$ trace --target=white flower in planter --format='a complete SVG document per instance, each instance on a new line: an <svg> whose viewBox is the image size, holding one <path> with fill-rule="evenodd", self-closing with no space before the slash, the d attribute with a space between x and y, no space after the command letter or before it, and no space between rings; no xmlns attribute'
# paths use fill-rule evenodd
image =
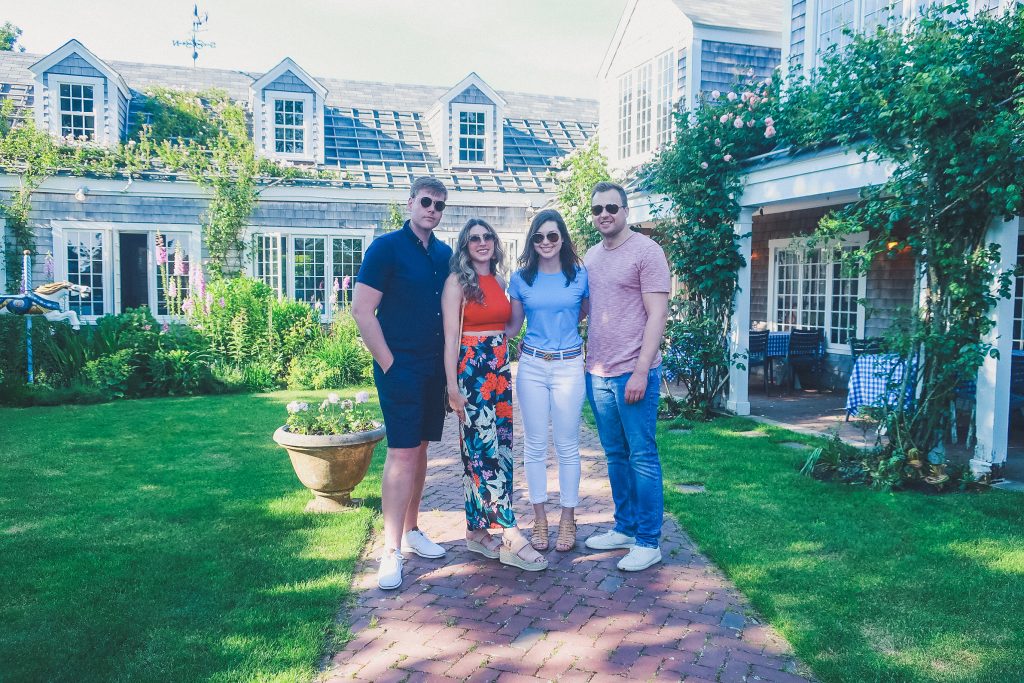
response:
<svg viewBox="0 0 1024 683"><path fill-rule="evenodd" d="M289 403L286 407L287 411L291 414L302 412L308 410L308 403L298 401L294 401Z"/></svg>
<svg viewBox="0 0 1024 683"><path fill-rule="evenodd" d="M355 393L355 404L367 403L369 400L369 393L365 391Z"/></svg>

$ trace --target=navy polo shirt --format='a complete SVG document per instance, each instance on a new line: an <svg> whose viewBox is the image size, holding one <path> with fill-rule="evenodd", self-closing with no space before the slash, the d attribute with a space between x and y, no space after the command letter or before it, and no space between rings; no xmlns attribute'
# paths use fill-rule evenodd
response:
<svg viewBox="0 0 1024 683"><path fill-rule="evenodd" d="M443 329L441 311L441 293L448 274L452 249L431 234L426 248L406 221L402 229L382 236L372 241L365 253L356 280L383 293L376 314L386 341L393 355L422 358L435 356L439 359L443 351Z"/></svg>

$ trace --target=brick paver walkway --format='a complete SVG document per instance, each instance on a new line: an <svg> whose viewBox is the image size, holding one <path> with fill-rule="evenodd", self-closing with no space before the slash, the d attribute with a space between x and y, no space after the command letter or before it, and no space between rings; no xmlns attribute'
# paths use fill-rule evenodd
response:
<svg viewBox="0 0 1024 683"><path fill-rule="evenodd" d="M582 540L612 521L612 504L603 453L596 435L584 426L581 441L583 472L580 507L576 510L580 541L575 551L561 554L553 550L558 518L556 461L549 455L549 517L552 528L548 570L531 574L465 551L461 463L454 418L448 418L442 443L432 445L420 527L449 551L440 561L407 557L404 583L398 591L382 591L376 587L376 559L381 547L377 537L356 572L356 603L346 611L355 637L331 660L318 679L327 682L453 680L488 681L587 681L664 680L729 683L751 681L790 683L811 680L801 675L785 641L768 626L757 622L740 594L699 551L668 515L661 544L665 563L632 575L614 567L624 550L592 554L583 547ZM521 442L517 438L515 507L521 528L530 529L533 519L521 471Z"/></svg>

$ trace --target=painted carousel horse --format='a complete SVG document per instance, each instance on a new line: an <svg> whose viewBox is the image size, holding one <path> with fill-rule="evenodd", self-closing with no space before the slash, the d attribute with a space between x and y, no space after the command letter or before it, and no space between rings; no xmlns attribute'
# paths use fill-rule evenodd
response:
<svg viewBox="0 0 1024 683"><path fill-rule="evenodd" d="M68 309L63 311L61 302L69 293L79 296L89 295L90 287L65 281L42 284L29 293L13 295L0 294L0 313L11 313L21 315L43 315L46 319L54 322L59 321L69 321L73 329L80 330L80 321L75 311Z"/></svg>

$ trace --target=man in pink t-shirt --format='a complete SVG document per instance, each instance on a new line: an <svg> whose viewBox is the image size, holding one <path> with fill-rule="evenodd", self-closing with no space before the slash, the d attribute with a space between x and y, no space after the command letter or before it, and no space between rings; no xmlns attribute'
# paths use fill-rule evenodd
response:
<svg viewBox="0 0 1024 683"><path fill-rule="evenodd" d="M615 508L615 529L593 535L585 541L588 548L599 550L629 548L629 553L618 562L618 569L637 572L661 561L660 538L663 515L662 472L655 438L660 382L660 346L667 319L671 277L664 251L651 239L627 228L628 207L626 193L620 185L604 182L593 187L591 204L594 224L603 240L588 251L584 261L588 272L590 292L586 369L586 391L595 416L599 436L608 461L608 471Z"/></svg>

